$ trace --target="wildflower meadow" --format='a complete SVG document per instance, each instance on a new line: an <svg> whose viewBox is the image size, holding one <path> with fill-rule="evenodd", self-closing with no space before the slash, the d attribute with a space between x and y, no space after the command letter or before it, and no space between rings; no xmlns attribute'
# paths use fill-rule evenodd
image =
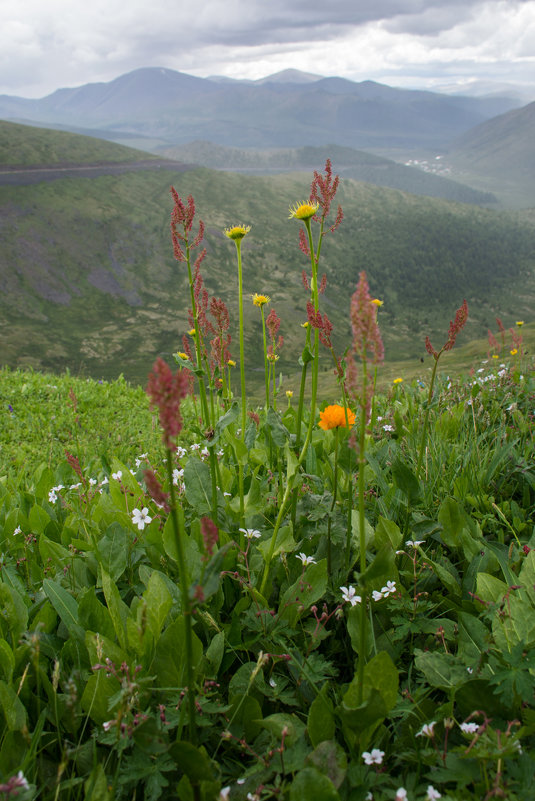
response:
<svg viewBox="0 0 535 801"><path fill-rule="evenodd" d="M521 319L508 331L500 321L469 374L448 376L440 370L442 354L459 346L470 311L462 295L441 343L424 343L431 366L419 378L382 384L381 287L362 271L345 299L353 337L339 352L333 343L333 327L321 301L329 276L322 269L324 256L344 219L336 200L338 181L328 160L322 173L314 173L308 198L281 200L303 261L302 317L281 320L270 299L269 275L264 286L248 287L246 241L254 240L255 220L230 221L224 233L235 256L238 319L233 322L222 299L210 296L203 279L204 226L193 201L172 189L171 240L177 267L189 276L189 329L178 343L173 365L156 357L143 394L120 381L105 385L2 370L0 391L7 446L0 456L0 799L56 801L268 801L475 801L532 799L535 770L535 472L533 428L535 389L533 358L524 345ZM262 335L264 376L256 399L249 390L243 309L253 303ZM277 369L286 330L294 325L303 331L297 389L287 389ZM328 395L320 389L320 363L333 372ZM44 400L60 395L47 418Z"/></svg>

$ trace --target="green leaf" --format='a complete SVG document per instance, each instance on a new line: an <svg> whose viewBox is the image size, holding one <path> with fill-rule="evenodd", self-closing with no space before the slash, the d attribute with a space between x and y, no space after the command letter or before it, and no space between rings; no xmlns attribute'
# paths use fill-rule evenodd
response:
<svg viewBox="0 0 535 801"><path fill-rule="evenodd" d="M483 601L490 603L498 603L504 598L508 591L508 587L504 582L489 574L481 572L477 574L476 589L476 595Z"/></svg>
<svg viewBox="0 0 535 801"><path fill-rule="evenodd" d="M305 729L303 722L294 714L280 713L275 713L263 719L255 722L262 728L264 728L272 734L276 741L281 741L283 738L283 732L286 731L285 742L288 746L292 746L303 733Z"/></svg>
<svg viewBox="0 0 535 801"><path fill-rule="evenodd" d="M330 779L325 775L313 767L305 767L296 775L290 787L290 801L340 801L340 797L335 787Z"/></svg>
<svg viewBox="0 0 535 801"><path fill-rule="evenodd" d="M290 437L290 433L287 428L283 425L279 414L270 407L267 411L265 428L270 434L274 444L278 447L283 447Z"/></svg>
<svg viewBox="0 0 535 801"><path fill-rule="evenodd" d="M13 731L22 731L26 726L26 712L25 708L14 689L13 689L5 682L0 679L0 708L2 709L8 730Z"/></svg>
<svg viewBox="0 0 535 801"><path fill-rule="evenodd" d="M27 627L28 623L28 610L21 596L14 587L9 586L4 583L0 583L0 631L4 630L6 640L8 632L11 634L12 647L15 649L18 645L20 637Z"/></svg>
<svg viewBox="0 0 535 801"><path fill-rule="evenodd" d="M323 597L327 588L327 564L326 559L322 559L316 564L310 564L300 578L284 592L279 604L279 613L281 618L287 620L291 626L295 625L301 614L309 609L311 605Z"/></svg>
<svg viewBox="0 0 535 801"><path fill-rule="evenodd" d="M395 553L390 543L387 543L379 550L366 570L359 578L359 582L363 587L368 587L373 583L382 583L391 579L395 574Z"/></svg>
<svg viewBox="0 0 535 801"><path fill-rule="evenodd" d="M112 621L119 644L123 650L127 650L126 622L128 614L128 608L121 599L118 588L104 568L102 566L101 571L102 585L107 605Z"/></svg>
<svg viewBox="0 0 535 801"><path fill-rule="evenodd" d="M403 537L398 525L393 521L380 516L379 517L375 530L375 539L376 543L379 548L389 544L394 551L400 548Z"/></svg>
<svg viewBox="0 0 535 801"><path fill-rule="evenodd" d="M210 443L211 447L215 446L218 442L223 432L226 428L237 420L239 412L239 405L237 401L234 401L231 407L216 423L214 435Z"/></svg>
<svg viewBox="0 0 535 801"><path fill-rule="evenodd" d="M127 555L131 538L130 534L117 522L113 522L107 529L104 535L99 541L96 554L99 561L114 582L118 580L126 569L127 563Z"/></svg>
<svg viewBox="0 0 535 801"><path fill-rule="evenodd" d="M84 801L110 801L111 797L108 788L108 781L102 765L98 762L94 767L89 777L84 784Z"/></svg>
<svg viewBox="0 0 535 801"><path fill-rule="evenodd" d="M331 701L328 696L328 685L326 682L310 706L307 722L307 730L311 742L314 748L324 740L330 740L334 738L336 726L335 727L334 709Z"/></svg>
<svg viewBox="0 0 535 801"><path fill-rule="evenodd" d="M84 641L85 633L79 623L77 602L69 592L56 582L48 579L43 579L43 588L52 605L65 625L71 637Z"/></svg>
<svg viewBox="0 0 535 801"><path fill-rule="evenodd" d="M292 553L297 548L297 544L293 538L291 528L290 526L285 526L280 528L277 534L277 538L274 551L272 556L274 558L284 552L287 553ZM262 555L265 562L268 556L270 545L270 539L268 539L258 543L258 549Z"/></svg>
<svg viewBox="0 0 535 801"><path fill-rule="evenodd" d="M453 550L459 546L459 539L464 528L466 528L466 520L464 510L454 498L447 497L442 503L438 513L438 519L442 526L441 536L444 543Z"/></svg>
<svg viewBox="0 0 535 801"><path fill-rule="evenodd" d="M451 690L463 684L471 678L464 665L460 664L459 659L455 655L447 653L426 652L415 648L415 665L424 675L427 681L432 687L436 687L444 690Z"/></svg>
<svg viewBox="0 0 535 801"><path fill-rule="evenodd" d="M421 495L421 491L420 484L417 477L407 465L397 457L392 466L392 477L395 484L406 496L409 505L411 505L419 500Z"/></svg>
<svg viewBox="0 0 535 801"><path fill-rule="evenodd" d="M11 681L15 667L15 658L12 650L8 643L4 639L0 639L0 676L8 685Z"/></svg>
<svg viewBox="0 0 535 801"><path fill-rule="evenodd" d="M183 478L186 489L186 497L189 503L196 511L197 515L202 516L211 512L212 485L210 467L198 458L192 457L187 460Z"/></svg>
<svg viewBox="0 0 535 801"><path fill-rule="evenodd" d="M28 518L28 522L33 533L42 535L46 527L50 522L50 517L46 511L39 505L35 504L30 511Z"/></svg>
<svg viewBox="0 0 535 801"><path fill-rule="evenodd" d="M305 766L310 766L315 768L328 777L337 790L341 786L347 773L347 757L345 752L341 746L333 739L320 742L313 752L306 757Z"/></svg>
<svg viewBox="0 0 535 801"><path fill-rule="evenodd" d="M192 784L197 784L204 780L209 780L215 777L212 763L203 747L197 748L188 741L179 741L172 744L170 748L170 754L181 769L188 777Z"/></svg>

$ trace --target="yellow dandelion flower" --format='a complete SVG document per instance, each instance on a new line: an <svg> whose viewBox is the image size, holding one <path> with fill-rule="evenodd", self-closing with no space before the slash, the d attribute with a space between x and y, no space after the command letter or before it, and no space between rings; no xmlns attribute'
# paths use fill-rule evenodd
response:
<svg viewBox="0 0 535 801"><path fill-rule="evenodd" d="M255 293L252 297L253 304L258 307L261 307L271 302L270 296Z"/></svg>
<svg viewBox="0 0 535 801"><path fill-rule="evenodd" d="M385 302L377 298L371 300L371 303L377 306L378 307L382 306L384 303Z"/></svg>
<svg viewBox="0 0 535 801"><path fill-rule="evenodd" d="M516 348L514 348L510 350L510 354L514 356L515 355L519 352L518 351Z"/></svg>
<svg viewBox="0 0 535 801"><path fill-rule="evenodd" d="M524 323L524 321L516 321L516 325L519 327L521 327Z"/></svg>
<svg viewBox="0 0 535 801"><path fill-rule="evenodd" d="M398 377L393 380L393 384L398 384L403 382L403 378L402 377Z"/></svg>
<svg viewBox="0 0 535 801"><path fill-rule="evenodd" d="M287 390L286 393L287 398L289 398L289 399L293 397L293 391L289 390Z"/></svg>
<svg viewBox="0 0 535 801"><path fill-rule="evenodd" d="M236 366L236 362L234 360L230 359L227 361L227 365L230 367L234 367Z"/></svg>
<svg viewBox="0 0 535 801"><path fill-rule="evenodd" d="M179 357L183 360L188 360L189 357L188 357L187 353L183 352L178 352L178 357Z"/></svg>
<svg viewBox="0 0 535 801"><path fill-rule="evenodd" d="M305 328L309 327L310 323L307 321L303 323L302 322L301 327Z"/></svg>
<svg viewBox="0 0 535 801"><path fill-rule="evenodd" d="M339 427L346 427L346 411L348 427L351 428L355 422L355 413L349 409L337 404L328 406L322 411L320 411L320 420L318 424L323 430L327 430Z"/></svg>
<svg viewBox="0 0 535 801"><path fill-rule="evenodd" d="M248 234L251 229L251 226L235 225L224 230L224 234L229 238L235 241L240 241Z"/></svg>
<svg viewBox="0 0 535 801"><path fill-rule="evenodd" d="M196 333L196 330L197 329L193 328L188 331L188 335L194 337Z"/></svg>
<svg viewBox="0 0 535 801"><path fill-rule="evenodd" d="M289 219L293 218L305 221L310 219L315 215L319 208L319 204L308 201L301 201L289 207Z"/></svg>
<svg viewBox="0 0 535 801"><path fill-rule="evenodd" d="M498 359L499 357L499 355L497 354L492 354L492 358L494 359Z"/></svg>

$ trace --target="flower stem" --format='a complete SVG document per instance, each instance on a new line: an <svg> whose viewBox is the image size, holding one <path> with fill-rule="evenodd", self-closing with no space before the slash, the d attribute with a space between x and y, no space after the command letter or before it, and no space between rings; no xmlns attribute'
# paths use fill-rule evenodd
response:
<svg viewBox="0 0 535 801"><path fill-rule="evenodd" d="M173 480L172 453L167 448L167 460L166 460L168 479L170 490L170 501L171 517L175 540L178 565L182 607L182 613L184 617L185 635L185 651L187 691L189 718L189 736L191 744L196 745L197 737L195 722L195 706L194 675L192 662L193 652L191 609L189 594L189 577L186 565L183 544L183 532L181 532L176 503L176 498Z"/></svg>

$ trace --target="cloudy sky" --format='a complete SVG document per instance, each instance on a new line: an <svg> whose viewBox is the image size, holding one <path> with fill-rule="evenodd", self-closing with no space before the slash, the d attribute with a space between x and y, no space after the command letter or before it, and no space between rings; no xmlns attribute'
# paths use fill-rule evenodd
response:
<svg viewBox="0 0 535 801"><path fill-rule="evenodd" d="M357 81L371 79L394 86L449 90L454 86L468 91L481 82L520 85L535 90L535 0L291 0L94 0L0 0L0 93L39 98L61 87L71 87L95 81L106 81L143 66L161 66L204 77L213 75L257 79L289 67L325 76L336 75Z"/></svg>

